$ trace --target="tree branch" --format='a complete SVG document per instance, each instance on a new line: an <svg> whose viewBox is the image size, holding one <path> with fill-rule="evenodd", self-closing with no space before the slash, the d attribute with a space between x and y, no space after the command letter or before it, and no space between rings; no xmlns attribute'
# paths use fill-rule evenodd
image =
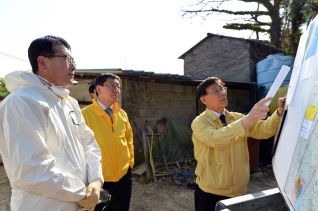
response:
<svg viewBox="0 0 318 211"><path fill-rule="evenodd" d="M239 11L223 10L211 8L212 9L204 10L181 10L184 14L185 15L187 13L196 13L194 14L203 13L209 13L213 12L224 13L234 15L259 15L257 16L265 15L269 15L269 12L267 11Z"/></svg>
<svg viewBox="0 0 318 211"><path fill-rule="evenodd" d="M233 23L229 23L231 24L226 24L226 25L222 27L226 29L239 30L251 30L257 32L269 32L269 29L267 29L261 28L259 24L247 24Z"/></svg>

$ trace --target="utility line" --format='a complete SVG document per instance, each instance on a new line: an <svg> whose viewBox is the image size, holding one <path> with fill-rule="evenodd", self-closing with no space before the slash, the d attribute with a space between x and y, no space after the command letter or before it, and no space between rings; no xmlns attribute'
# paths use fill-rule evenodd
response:
<svg viewBox="0 0 318 211"><path fill-rule="evenodd" d="M4 52L0 51L0 54L14 59L20 60L25 62L29 62L29 61L15 56L8 54Z"/></svg>

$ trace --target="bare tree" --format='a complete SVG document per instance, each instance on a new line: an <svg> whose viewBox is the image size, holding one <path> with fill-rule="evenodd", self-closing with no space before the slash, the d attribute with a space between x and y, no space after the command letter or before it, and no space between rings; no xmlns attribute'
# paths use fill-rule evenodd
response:
<svg viewBox="0 0 318 211"><path fill-rule="evenodd" d="M239 11L220 9L222 4L229 2L234 0L198 0L194 5L189 5L190 9L183 9L182 12L183 12L182 16L189 16L191 17L196 16L200 16L204 18L208 17L209 15L223 13L227 14L232 15L240 16L240 18L234 20L241 20L237 23L228 23L222 27L227 29L242 30L251 30L257 33L268 33L270 36L270 42L275 46L280 48L281 46L280 37L281 39L282 16L280 13L281 5L284 0L237 0L246 3L250 3L254 2L265 7L267 11L261 11L258 9L254 11ZM263 22L258 19L262 16L266 16L270 18L270 21L266 22Z"/></svg>

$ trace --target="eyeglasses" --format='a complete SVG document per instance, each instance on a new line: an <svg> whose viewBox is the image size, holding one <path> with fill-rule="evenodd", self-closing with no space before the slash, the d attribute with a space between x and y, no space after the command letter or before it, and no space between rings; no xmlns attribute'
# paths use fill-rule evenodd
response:
<svg viewBox="0 0 318 211"><path fill-rule="evenodd" d="M104 84L99 86L105 86L109 87L112 91L116 89L120 91L122 88L121 86L117 86L112 84Z"/></svg>
<svg viewBox="0 0 318 211"><path fill-rule="evenodd" d="M73 57L68 55L48 55L44 57L64 57L68 63L69 64L71 65L72 63L75 67L76 65L76 63Z"/></svg>
<svg viewBox="0 0 318 211"><path fill-rule="evenodd" d="M219 90L215 90L212 92L206 94L209 94L218 95L222 92L227 92L227 87L223 87L223 85Z"/></svg>

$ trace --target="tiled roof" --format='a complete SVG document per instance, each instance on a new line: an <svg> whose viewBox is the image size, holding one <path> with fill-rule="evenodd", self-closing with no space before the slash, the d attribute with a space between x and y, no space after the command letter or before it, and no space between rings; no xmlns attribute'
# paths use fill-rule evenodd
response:
<svg viewBox="0 0 318 211"><path fill-rule="evenodd" d="M266 43L265 42L265 41L251 39L247 39L234 37L220 35L209 33L207 33L207 36L200 41L184 53L177 59L184 59L185 56L199 45L206 40L212 37L229 38L229 39L242 41L252 43L257 46L261 46L264 48L271 49L278 53L284 53L282 50L275 47Z"/></svg>
<svg viewBox="0 0 318 211"><path fill-rule="evenodd" d="M131 77L137 76L141 78L163 79L180 80L185 80L190 81L191 79L191 75L184 75L165 73L161 73L149 72L141 70L123 70L119 68L112 68L108 69L77 69L75 72L76 78L94 78L98 75L105 73L113 73L119 75L120 77L125 76L133 76Z"/></svg>

